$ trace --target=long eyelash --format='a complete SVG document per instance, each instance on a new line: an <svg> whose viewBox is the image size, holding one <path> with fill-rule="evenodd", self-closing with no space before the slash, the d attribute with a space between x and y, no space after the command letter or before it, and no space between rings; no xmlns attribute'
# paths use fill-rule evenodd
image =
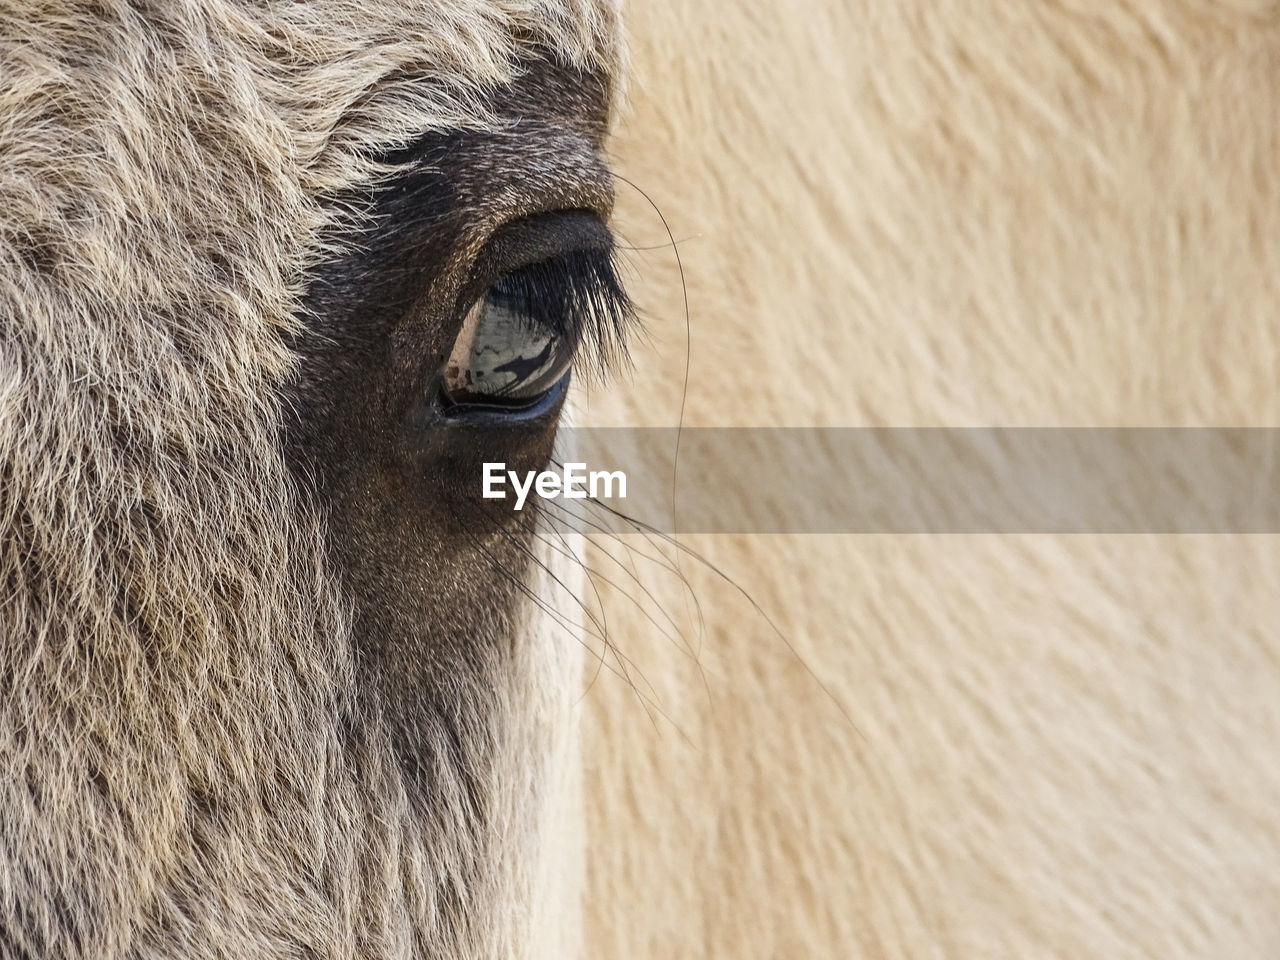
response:
<svg viewBox="0 0 1280 960"><path fill-rule="evenodd" d="M574 369L599 380L609 373L630 368L629 336L639 325L636 309L619 278L615 250L576 251L522 267L506 275L495 287L505 305L527 319L533 330L545 330L567 339L576 352Z"/></svg>

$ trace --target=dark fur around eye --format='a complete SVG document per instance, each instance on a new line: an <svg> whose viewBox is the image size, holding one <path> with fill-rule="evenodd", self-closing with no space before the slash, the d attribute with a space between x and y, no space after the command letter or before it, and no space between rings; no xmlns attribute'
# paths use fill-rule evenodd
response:
<svg viewBox="0 0 1280 960"><path fill-rule="evenodd" d="M508 273L494 285L489 295L507 308L526 318L533 327L547 330L567 340L578 353L574 369L590 378L600 378L610 372L629 367L628 335L638 324L636 311L619 278L615 250L589 250L570 252L523 266Z"/></svg>

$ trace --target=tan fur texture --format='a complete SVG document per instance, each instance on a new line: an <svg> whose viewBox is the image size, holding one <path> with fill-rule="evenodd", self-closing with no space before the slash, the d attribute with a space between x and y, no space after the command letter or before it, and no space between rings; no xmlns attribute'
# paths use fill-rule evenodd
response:
<svg viewBox="0 0 1280 960"><path fill-rule="evenodd" d="M682 561L707 619L699 669L616 594L609 600L611 641L632 660L629 675L672 719L652 721L628 682L602 670L586 702L589 957L876 958L1268 958L1280 954L1280 658L1277 541L1265 536L887 536L686 538L750 591L852 715L855 732L742 597L692 560ZM1274 2L886 3L814 0L796 6L636 4L631 12L632 100L614 147L618 170L654 196L680 242L693 318L687 425L1275 425L1280 409L1276 379L1280 214L1277 176L1280 15ZM675 424L683 375L683 303L669 250L636 254L636 293L655 333L630 390L592 400L596 422ZM673 578L605 543L599 545L639 571L696 645L697 623ZM666 234L645 201L620 187L618 225L635 246L662 244Z"/></svg>
<svg viewBox="0 0 1280 960"><path fill-rule="evenodd" d="M616 15L608 3L457 0L240 4L216 0L162 5L26 1L0 4L0 688L0 955L7 957L519 957L561 931L537 932L532 903L552 900L529 797L567 774L546 768L563 728L565 657L532 648L506 685L485 692L508 722L486 752L491 830L473 830L466 786L439 772L443 808L421 815L386 750L378 715L356 717L345 601L327 565L316 523L293 487L278 448L278 389L293 367L281 335L297 330L301 277L343 238L356 216L320 202L381 175L370 156L431 131L491 124L480 105L484 90L514 79L513 60L536 45L573 66L617 72Z"/></svg>

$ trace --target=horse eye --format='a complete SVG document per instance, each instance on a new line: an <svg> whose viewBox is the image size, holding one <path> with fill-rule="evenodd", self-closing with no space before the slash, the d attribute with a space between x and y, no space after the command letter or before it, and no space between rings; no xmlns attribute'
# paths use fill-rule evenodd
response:
<svg viewBox="0 0 1280 960"><path fill-rule="evenodd" d="M553 332L532 315L527 296L505 277L489 289L469 310L444 368L443 387L447 400L457 404L478 404L519 408L533 405L566 376L572 366L573 346L569 339Z"/></svg>

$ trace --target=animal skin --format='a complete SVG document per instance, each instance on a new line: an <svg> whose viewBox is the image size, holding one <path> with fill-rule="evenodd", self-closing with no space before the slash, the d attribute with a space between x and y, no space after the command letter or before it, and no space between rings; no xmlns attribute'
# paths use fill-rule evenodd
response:
<svg viewBox="0 0 1280 960"><path fill-rule="evenodd" d="M629 381L575 398L581 422L636 425L1267 425L1276 421L1277 8L1262 2L1056 0L1036 5L808 0L800 6L639 3L628 9L629 62L612 5L581 0L433 0L240 4L0 1L0 725L0 958L857 957L1273 957L1280 949L1277 555L1269 536L1044 535L684 536L680 541L730 575L636 536L549 545L479 519L458 533L448 445L424 443L414 398L448 342L446 316L485 237L503 221L570 206L609 215L630 253L631 288L650 329ZM563 629L598 592L610 646ZM609 123L615 194L597 154ZM684 266L681 278L656 211L666 215ZM757 450L725 472L746 477Z"/></svg>

